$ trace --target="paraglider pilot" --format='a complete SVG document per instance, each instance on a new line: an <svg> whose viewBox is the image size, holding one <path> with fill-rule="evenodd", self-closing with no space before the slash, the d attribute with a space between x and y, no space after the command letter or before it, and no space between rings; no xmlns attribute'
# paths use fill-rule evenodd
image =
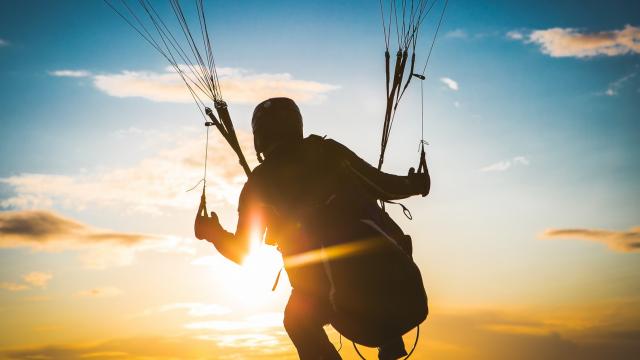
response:
<svg viewBox="0 0 640 360"><path fill-rule="evenodd" d="M251 239L256 234L268 244L277 246L283 255L285 267L293 289L284 313L284 327L296 348L301 359L341 359L328 338L322 326L330 324L348 339L364 345L379 347L379 359L397 359L407 354L401 336L426 319L428 311L426 294L419 271L411 256L411 240L378 204L378 200L389 201L417 195L427 196L430 189L430 178L426 168L417 174L412 168L407 176L396 176L379 171L338 142L315 135L304 137L301 112L293 100L286 98L273 98L260 103L255 109L252 120L255 150L261 163L250 174L239 198L239 219L235 233L228 232L221 226L215 213L207 214L204 195L194 225L196 238L210 241L222 255L240 265L249 251Z"/></svg>

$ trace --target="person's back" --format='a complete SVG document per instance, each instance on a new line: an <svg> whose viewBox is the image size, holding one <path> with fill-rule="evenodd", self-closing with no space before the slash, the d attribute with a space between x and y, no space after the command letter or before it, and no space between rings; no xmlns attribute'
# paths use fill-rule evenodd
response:
<svg viewBox="0 0 640 360"><path fill-rule="evenodd" d="M282 253L293 291L285 313L285 327L302 359L322 358L339 358L322 329L322 324L331 323L348 338L370 346L380 346L391 341L393 349L387 358L394 358L404 353L400 335L426 318L426 297L418 269L411 259L405 236L400 229L376 203L378 199L389 200L429 193L428 175L397 176L381 173L338 142L313 135L302 139L301 117L298 130L276 134L268 133L264 126L254 120L254 139L258 154L265 153L267 158L251 173L240 197L238 229L235 234L227 233L214 223L209 234L198 230L198 218L196 222L196 234L213 242L222 254L237 262L241 261L249 234L266 231L266 242L277 246ZM255 113L272 112L283 118L291 114L291 100L270 99L257 107Z"/></svg>
<svg viewBox="0 0 640 360"><path fill-rule="evenodd" d="M349 161L350 154L346 152L343 146L332 140L327 140L316 135L311 135L299 143L279 149L253 171L245 187L246 197L258 202L268 210L272 210L273 216L267 239L277 240L284 255L297 253L308 247L318 247L320 242L330 245L337 242L326 238L330 236L348 237L348 231L354 221L376 215L381 211L376 202L375 198L362 187L358 178L352 173ZM305 244L305 239L296 239L292 229L278 229L278 223L294 225L299 236L303 234L316 244Z"/></svg>
<svg viewBox="0 0 640 360"><path fill-rule="evenodd" d="M272 245L276 245L286 259L292 259L296 255L309 253L322 247L322 240L329 238L320 233L318 223L326 216L327 204L344 183L344 176L341 172L336 158L325 151L324 140L316 136L312 136L299 143L279 149L262 163L255 168L243 190L240 202L240 212L243 207L253 208L252 212L260 212L266 219L266 228L265 243ZM309 264L297 264L293 267L286 268L293 287L310 294L327 294L331 286L319 261Z"/></svg>

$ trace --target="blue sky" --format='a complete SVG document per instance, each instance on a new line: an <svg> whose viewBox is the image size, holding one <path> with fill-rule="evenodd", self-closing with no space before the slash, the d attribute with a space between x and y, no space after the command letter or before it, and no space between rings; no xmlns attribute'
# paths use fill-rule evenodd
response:
<svg viewBox="0 0 640 360"><path fill-rule="evenodd" d="M640 141L640 3L632 1L483 2L451 0L431 59L425 84L425 135L433 185L430 197L406 200L416 219L408 222L396 208L389 210L416 241L416 260L421 267L433 302L443 308L457 308L588 305L599 301L640 301L638 254L629 244L640 236ZM160 84L168 64L101 1L1 1L0 6L0 198L0 213L8 216L34 210L51 212L91 227L182 239L199 256L212 256L213 249L188 243L199 192L183 193L199 180L204 134L201 117L193 103L182 102L174 91L141 91L134 81ZM249 132L251 110L268 91L256 90L260 81L281 84L268 89L298 91L307 133L325 134L344 143L372 163L377 160L384 107L384 47L378 1L213 2L206 3L217 64L229 70L229 84L241 83L240 90L226 89L234 121L246 146L245 155L255 164ZM55 280L81 266L75 256L95 255L89 245L63 245L55 252L43 251L23 238L0 246L0 284L34 270L51 272ZM420 126L420 91L415 81L402 101L390 141L384 169L398 174L417 164ZM240 169L218 134L211 132L214 154L209 175L218 181L209 194L227 228L235 223L235 198L242 182ZM97 278L127 295L127 277L145 275L137 265L162 266L145 248L136 248L123 263L91 258L103 271L83 272L57 289L68 291L77 283L89 288ZM435 25L433 15L424 26L417 52L419 64L424 61ZM8 309L18 299L8 289L0 297ZM178 270L194 259L177 257L171 260ZM195 294L196 284L186 284L185 294ZM168 100L148 99L153 96L168 96ZM271 302L285 301L284 293Z"/></svg>

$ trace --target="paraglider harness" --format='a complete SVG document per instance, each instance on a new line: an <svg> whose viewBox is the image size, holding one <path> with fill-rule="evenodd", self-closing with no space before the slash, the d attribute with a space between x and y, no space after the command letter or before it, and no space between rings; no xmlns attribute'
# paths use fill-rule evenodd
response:
<svg viewBox="0 0 640 360"><path fill-rule="evenodd" d="M419 1L416 7L412 0L409 12L406 8L406 3L402 1L402 7L400 11L395 0L390 1L387 14L389 18L385 18L385 8L382 0L380 0L380 9L385 45L385 53L386 103L378 166L378 170L382 167L391 129L393 124L398 106L413 77L420 79L421 107L421 124L420 157L417 173L426 173L426 162L425 145L429 145L424 138L424 80L426 80L426 71L448 4L448 0L443 0L444 4L432 39L428 54L421 73L415 73L416 54L415 50L420 27L425 18L431 11L438 0L434 0L428 7L428 1ZM391 74L391 59L389 50L392 28L395 24L398 47L393 74ZM419 324L416 328L416 338L412 349L405 358L409 358L415 350L419 339L420 329ZM401 206L406 217L412 219L411 213L407 207L400 203L386 201L386 203L397 204ZM411 53L408 75L403 85L409 53ZM365 359L358 349L354 341L353 346L360 359ZM380 205L384 211L385 201L380 201ZM414 169L410 168L410 174L414 173Z"/></svg>

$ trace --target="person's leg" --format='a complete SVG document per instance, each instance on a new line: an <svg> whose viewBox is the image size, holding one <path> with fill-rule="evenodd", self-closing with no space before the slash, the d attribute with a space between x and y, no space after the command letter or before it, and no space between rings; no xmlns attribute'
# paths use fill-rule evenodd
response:
<svg viewBox="0 0 640 360"><path fill-rule="evenodd" d="M379 360L394 360L398 359L407 355L402 337L398 336L397 338L392 339L381 346L379 350L378 356Z"/></svg>
<svg viewBox="0 0 640 360"><path fill-rule="evenodd" d="M287 333L291 339L298 352L300 360L331 360L342 359L333 345L329 340L323 328L328 321L324 302L309 296L300 293L293 290L285 309L284 318L284 326Z"/></svg>

